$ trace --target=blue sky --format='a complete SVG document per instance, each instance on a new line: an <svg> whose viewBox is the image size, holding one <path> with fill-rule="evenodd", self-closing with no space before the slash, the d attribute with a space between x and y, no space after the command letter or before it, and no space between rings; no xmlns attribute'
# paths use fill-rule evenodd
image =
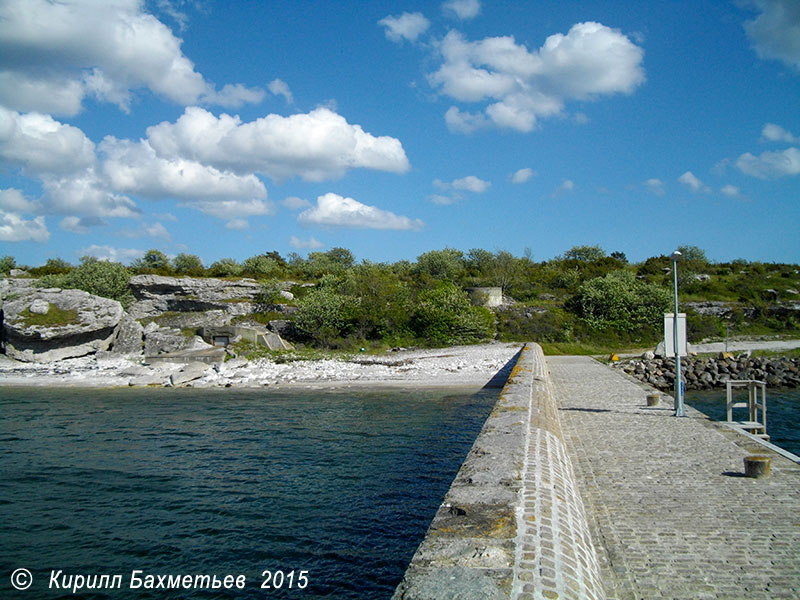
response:
<svg viewBox="0 0 800 600"><path fill-rule="evenodd" d="M32 266L57 256L75 263L82 254L129 262L150 248L198 254L206 264L224 257L242 259L274 249L285 255L347 246L357 258L378 261L412 260L425 251L443 248L505 250L520 256L528 247L536 261L549 259L576 245L598 245L638 261L685 244L700 246L713 259L800 263L800 8L797 0L632 2L627 1L535 2L473 0L374 2L127 0L0 0L0 252Z"/></svg>

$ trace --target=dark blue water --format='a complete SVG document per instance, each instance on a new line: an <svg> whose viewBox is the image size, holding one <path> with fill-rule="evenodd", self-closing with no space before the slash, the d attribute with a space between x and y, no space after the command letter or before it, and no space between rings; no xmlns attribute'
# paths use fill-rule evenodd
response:
<svg viewBox="0 0 800 600"><path fill-rule="evenodd" d="M462 391L296 392L165 390L0 390L0 598L390 598L444 495L496 399L496 393L474 395ZM150 574L246 575L245 590L127 590L134 568ZM62 570L64 575L122 574L122 589L77 593L47 589L51 570ZM21 566L32 571L32 588L20 593L11 588L10 573ZM261 589L265 570L284 573L281 590ZM287 578L294 571L292 590Z"/></svg>
<svg viewBox="0 0 800 600"><path fill-rule="evenodd" d="M770 437L770 442L794 454L800 455L800 389L777 388L773 389L767 388L766 394L767 414L767 433ZM726 407L726 391L724 390L696 391L687 390L685 398L687 403L717 421L723 421L727 420ZM734 419L741 420L745 418L747 413L746 409L734 409ZM747 390L736 390L736 399L747 402Z"/></svg>

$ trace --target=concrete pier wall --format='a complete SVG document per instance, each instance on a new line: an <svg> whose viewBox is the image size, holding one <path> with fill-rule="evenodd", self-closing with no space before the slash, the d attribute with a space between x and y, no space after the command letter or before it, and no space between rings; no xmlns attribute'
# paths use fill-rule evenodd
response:
<svg viewBox="0 0 800 600"><path fill-rule="evenodd" d="M590 538L584 506L578 493L572 465L564 444L556 401L543 353L538 344L527 344L522 350L498 401L459 471L394 595L394 600L436 600L450 598L483 600L516 598L602 599L604 595L596 553Z"/></svg>

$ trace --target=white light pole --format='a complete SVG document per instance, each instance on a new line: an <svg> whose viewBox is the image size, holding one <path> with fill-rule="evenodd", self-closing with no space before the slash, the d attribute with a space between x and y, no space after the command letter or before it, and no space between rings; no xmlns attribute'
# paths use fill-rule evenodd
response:
<svg viewBox="0 0 800 600"><path fill-rule="evenodd" d="M677 250L670 255L673 265L674 291L674 300L673 337L673 346L675 354L676 373L674 386L674 408L676 417L685 417L683 401L682 387L681 366L679 345L678 322L678 290L677 267L677 262L682 256L681 252Z"/></svg>

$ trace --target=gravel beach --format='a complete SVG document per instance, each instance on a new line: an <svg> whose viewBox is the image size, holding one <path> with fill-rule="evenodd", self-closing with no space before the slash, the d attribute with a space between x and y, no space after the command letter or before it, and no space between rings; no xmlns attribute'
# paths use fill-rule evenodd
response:
<svg viewBox="0 0 800 600"><path fill-rule="evenodd" d="M511 367L509 363L521 348L521 344L491 343L487 344L436 349L394 351L379 355L358 355L345 358L281 362L265 359L249 360L234 358L219 365L166 363L142 364L140 358L111 355L76 358L50 363L23 363L0 356L0 386L92 387L135 386L151 385L158 386L225 387L310 386L339 387L351 385L379 387L383 386L426 387L452 386L479 387L504 383Z"/></svg>

